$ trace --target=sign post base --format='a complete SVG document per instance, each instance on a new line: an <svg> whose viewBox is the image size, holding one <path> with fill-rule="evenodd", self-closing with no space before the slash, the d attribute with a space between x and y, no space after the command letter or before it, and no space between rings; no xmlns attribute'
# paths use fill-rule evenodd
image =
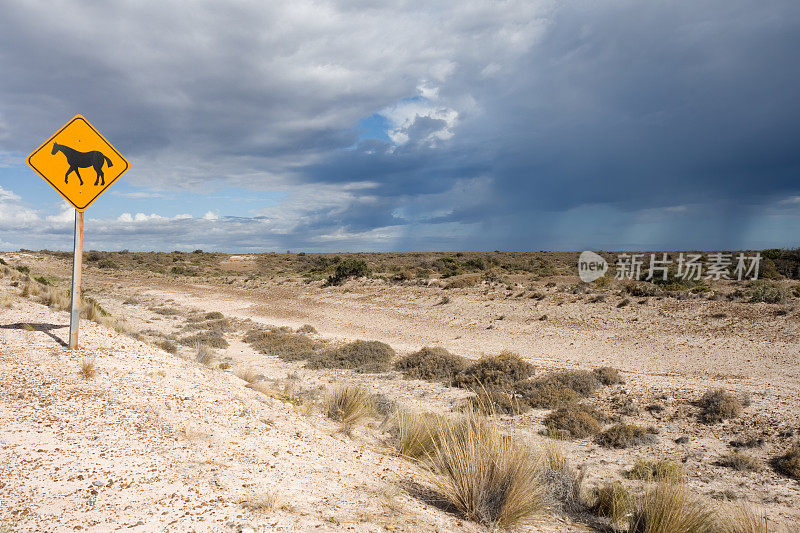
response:
<svg viewBox="0 0 800 533"><path fill-rule="evenodd" d="M71 311L69 341L69 349L73 350L78 348L78 330L80 315L81 289L81 279L83 248L83 240L84 212L75 210L75 216L73 270L71 298Z"/></svg>

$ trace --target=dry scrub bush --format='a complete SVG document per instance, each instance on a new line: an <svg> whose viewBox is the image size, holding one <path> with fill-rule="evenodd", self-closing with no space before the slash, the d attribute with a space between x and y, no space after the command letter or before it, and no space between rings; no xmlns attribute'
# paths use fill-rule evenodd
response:
<svg viewBox="0 0 800 533"><path fill-rule="evenodd" d="M484 414L493 414L516 415L523 413L529 409L528 404L519 400L513 393L502 389L490 388L480 388L475 391L477 395L469 399L469 405L474 409Z"/></svg>
<svg viewBox="0 0 800 533"><path fill-rule="evenodd" d="M446 289L453 289L473 287L481 281L481 275L477 274L466 274L462 275L454 276L448 279L448 281L444 287Z"/></svg>
<svg viewBox="0 0 800 533"><path fill-rule="evenodd" d="M412 379L420 379L434 381L446 381L451 382L457 374L463 371L468 365L467 359L453 354L441 347L423 347L422 349L398 360L394 365L396 370L403 372L406 377Z"/></svg>
<svg viewBox="0 0 800 533"><path fill-rule="evenodd" d="M199 363L205 365L210 365L212 361L214 356L214 352L208 345L204 344L197 344L196 347L196 351L195 360Z"/></svg>
<svg viewBox="0 0 800 533"><path fill-rule="evenodd" d="M261 380L261 376L253 369L248 367L237 369L234 373L236 376L248 383L249 386Z"/></svg>
<svg viewBox="0 0 800 533"><path fill-rule="evenodd" d="M770 522L767 517L766 513L762 510L755 510L749 505L743 502L719 508L717 522L714 533L776 533L779 531L789 531L776 527L770 527Z"/></svg>
<svg viewBox="0 0 800 533"><path fill-rule="evenodd" d="M598 516L609 519L613 528L618 528L629 513L633 503L633 498L629 491L619 482L611 483L595 488L592 493L591 511Z"/></svg>
<svg viewBox="0 0 800 533"><path fill-rule="evenodd" d="M252 329L245 334L244 338L244 342L250 344L252 348L259 352L275 356L288 361L307 359L313 355L316 347L315 343L305 335L288 332L281 329Z"/></svg>
<svg viewBox="0 0 800 533"><path fill-rule="evenodd" d="M630 424L618 423L605 430L597 436L596 442L602 446L608 448L615 448L619 449L643 445L651 445L656 443L658 430L652 426L647 428Z"/></svg>
<svg viewBox="0 0 800 533"><path fill-rule="evenodd" d="M224 337L219 331L209 331L207 332L201 332L194 335L181 338L178 342L183 345L192 346L200 344L208 346L212 348L223 349L229 347L229 344Z"/></svg>
<svg viewBox="0 0 800 533"><path fill-rule="evenodd" d="M684 478L683 470L680 464L669 460L652 461L644 460L638 460L630 471L626 473L626 478L643 481L650 482L680 483Z"/></svg>
<svg viewBox="0 0 800 533"><path fill-rule="evenodd" d="M598 434L602 428L601 421L604 417L591 407L583 404L570 404L560 407L545 417L544 422L548 435L555 438L580 439Z"/></svg>
<svg viewBox="0 0 800 533"><path fill-rule="evenodd" d="M86 358L82 360L79 371L79 375L86 380L90 379L96 375L97 371L94 358Z"/></svg>
<svg viewBox="0 0 800 533"><path fill-rule="evenodd" d="M327 388L323 399L323 405L326 415L331 419L340 422L346 427L350 427L364 418L372 416L375 412L371 396L366 390L358 386L345 384L347 385L338 385Z"/></svg>
<svg viewBox="0 0 800 533"><path fill-rule="evenodd" d="M570 468L567 460L557 442L549 439L541 445L541 452L540 482L544 485L548 502L548 507L568 513L576 513L585 509L585 504L581 496L581 488L583 475Z"/></svg>
<svg viewBox="0 0 800 533"><path fill-rule="evenodd" d="M252 494L243 498L238 502L245 508L254 512L268 513L273 511L276 509L278 500L275 492L268 492L261 494Z"/></svg>
<svg viewBox="0 0 800 533"><path fill-rule="evenodd" d="M205 320L215 320L224 319L224 315L220 312L209 312L204 315Z"/></svg>
<svg viewBox="0 0 800 533"><path fill-rule="evenodd" d="M709 424L721 422L726 419L731 419L740 416L742 409L742 404L740 400L722 388L707 391L698 403L702 410L700 417L702 421Z"/></svg>
<svg viewBox="0 0 800 533"><path fill-rule="evenodd" d="M773 460L773 467L779 472L785 475L796 479L800 479L800 443L789 450L785 455L778 457Z"/></svg>
<svg viewBox="0 0 800 533"><path fill-rule="evenodd" d="M526 404L533 408L550 409L556 408L563 405L577 402L581 397L578 393L569 388L536 380L537 381L525 381L515 385L515 391Z"/></svg>
<svg viewBox="0 0 800 533"><path fill-rule="evenodd" d="M433 480L438 491L469 518L486 526L507 528L526 522L545 507L545 490L540 481L540 466L538 457L519 441L502 434L497 424L482 417L474 411L469 411L460 417L441 417L436 428L438 439L430 459L435 476Z"/></svg>
<svg viewBox="0 0 800 533"><path fill-rule="evenodd" d="M523 360L516 354L507 351L495 356L488 356L484 357L455 376L454 381L455 386L468 388L487 387L502 387L509 388L516 382L526 379L535 373L535 366Z"/></svg>
<svg viewBox="0 0 800 533"><path fill-rule="evenodd" d="M368 341L358 340L334 349L326 350L310 359L307 366L312 369L329 368L351 369L361 372L381 372L388 369L391 360L395 355L395 351L387 344L377 341Z"/></svg>
<svg viewBox="0 0 800 533"><path fill-rule="evenodd" d="M297 329L297 333L310 334L315 334L318 332L317 331L312 325L308 324L304 324L304 325Z"/></svg>
<svg viewBox="0 0 800 533"><path fill-rule="evenodd" d="M686 487L681 484L659 483L646 489L645 494L636 500L633 511L629 520L629 533L713 533L715 524L715 513L710 506L691 495Z"/></svg>
<svg viewBox="0 0 800 533"><path fill-rule="evenodd" d="M718 465L731 468L738 471L757 471L761 468L758 460L753 457L737 451L733 451L722 456L717 462Z"/></svg>
<svg viewBox="0 0 800 533"><path fill-rule="evenodd" d="M594 369L593 372L596 378L602 385L607 386L618 384L624 384L625 382L618 370L611 367L606 366Z"/></svg>
<svg viewBox="0 0 800 533"><path fill-rule="evenodd" d="M173 342L166 339L162 339L156 342L156 346L160 347L163 350L173 355L177 353L178 349L177 345Z"/></svg>

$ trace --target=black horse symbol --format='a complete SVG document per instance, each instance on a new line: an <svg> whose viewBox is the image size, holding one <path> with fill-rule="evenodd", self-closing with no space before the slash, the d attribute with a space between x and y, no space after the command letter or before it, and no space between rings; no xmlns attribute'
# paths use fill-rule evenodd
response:
<svg viewBox="0 0 800 533"><path fill-rule="evenodd" d="M105 185L104 176L102 169L104 163L107 163L108 167L113 167L112 161L99 151L84 152L80 152L64 145L54 143L51 154L56 155L59 151L65 154L69 165L69 168L65 175L65 183L68 183L68 177L70 173L74 171L78 177L81 186L83 181L79 173L78 168L84 168L93 167L97 175L94 185Z"/></svg>

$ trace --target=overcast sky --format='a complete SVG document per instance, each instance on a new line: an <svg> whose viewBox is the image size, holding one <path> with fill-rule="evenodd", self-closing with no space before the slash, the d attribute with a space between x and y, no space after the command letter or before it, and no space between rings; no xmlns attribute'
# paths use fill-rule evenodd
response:
<svg viewBox="0 0 800 533"><path fill-rule="evenodd" d="M795 0L755 0L379 1L148 1L5 0L0 18L0 249L70 249L73 213L53 190L24 163L24 158L75 114L83 114L129 159L132 168L87 211L87 249L263 251L633 249L749 249L800 245L800 4Z"/></svg>

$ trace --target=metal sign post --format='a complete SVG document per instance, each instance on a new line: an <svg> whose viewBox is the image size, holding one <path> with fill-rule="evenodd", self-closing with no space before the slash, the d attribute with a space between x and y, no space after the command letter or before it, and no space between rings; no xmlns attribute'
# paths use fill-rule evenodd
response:
<svg viewBox="0 0 800 533"><path fill-rule="evenodd" d="M74 242L74 246L71 299L71 311L69 341L69 349L73 350L78 348L78 332L80 316L81 290L81 280L83 245L84 213L76 210L75 215Z"/></svg>

